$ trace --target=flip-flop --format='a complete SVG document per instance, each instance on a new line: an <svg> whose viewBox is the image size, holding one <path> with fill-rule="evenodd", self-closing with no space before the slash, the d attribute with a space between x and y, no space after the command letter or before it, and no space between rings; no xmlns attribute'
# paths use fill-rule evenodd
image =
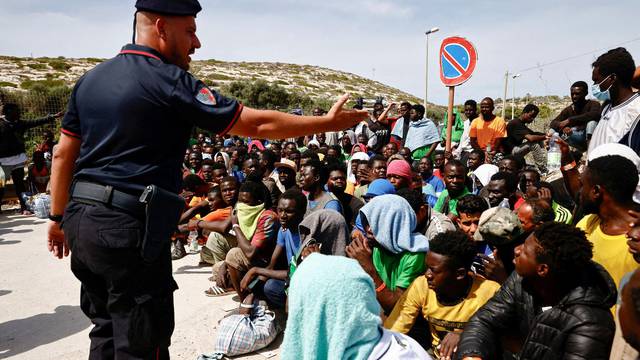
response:
<svg viewBox="0 0 640 360"><path fill-rule="evenodd" d="M206 296L211 297L215 297L227 295L236 292L233 290L227 290L220 287L216 285L213 285L208 289L204 291Z"/></svg>

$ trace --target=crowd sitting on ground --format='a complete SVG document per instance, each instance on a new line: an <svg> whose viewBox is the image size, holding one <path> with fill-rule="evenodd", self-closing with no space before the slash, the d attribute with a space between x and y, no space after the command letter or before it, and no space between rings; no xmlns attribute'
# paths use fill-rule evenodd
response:
<svg viewBox="0 0 640 360"><path fill-rule="evenodd" d="M582 80L569 87L572 103L549 123L549 133L536 132L528 127L541 111L535 104L527 104L518 118L508 122L494 114L494 99L466 100L463 112L453 112L452 150L445 150L446 126L440 132L421 104L375 102L369 119L352 129L281 140L252 139L197 133L184 155L183 192L186 208L173 238L172 259L181 259L189 250L198 252L200 265L212 268L208 284L202 284L205 296L237 295L241 314L253 324L239 337L238 324L218 327L218 339L234 338L234 350L230 351L230 341L216 342L217 355L238 355L267 345L279 329L270 324L265 308L287 317L282 359L328 358L379 359L419 358L428 359L554 359L558 358L637 359L640 342L640 159L640 126L640 95L631 88L636 64L626 49L618 48L601 55L593 64L592 93L597 100L588 100L589 86ZM53 146L53 136L34 155L28 178L40 190L46 189L47 157ZM546 148L551 134L562 155L560 171L547 168ZM318 108L312 114L321 116L325 110ZM0 159L14 154L0 153Z"/></svg>

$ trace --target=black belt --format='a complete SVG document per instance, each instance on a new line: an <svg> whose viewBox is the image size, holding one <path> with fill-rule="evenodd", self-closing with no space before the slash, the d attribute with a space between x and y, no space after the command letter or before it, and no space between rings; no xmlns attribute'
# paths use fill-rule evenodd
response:
<svg viewBox="0 0 640 360"><path fill-rule="evenodd" d="M145 210L145 204L139 201L139 197L114 189L112 186L83 181L77 181L74 184L71 194L71 199L81 202L88 201L94 203L100 203L108 206L112 206L136 216L144 218Z"/></svg>

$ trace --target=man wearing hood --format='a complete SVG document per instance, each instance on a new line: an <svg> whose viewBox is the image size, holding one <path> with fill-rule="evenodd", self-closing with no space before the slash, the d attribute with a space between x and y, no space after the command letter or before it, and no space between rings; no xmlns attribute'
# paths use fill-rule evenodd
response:
<svg viewBox="0 0 640 360"><path fill-rule="evenodd" d="M519 359L550 359L569 358L602 359L608 358L615 330L613 317L609 309L615 303L617 291L611 276L599 265L591 261L593 248L582 231L565 224L549 222L536 229L515 251L515 270L501 288L499 292L480 309L468 323L459 343L457 353L458 359L494 359L502 357L498 340L502 336L519 332L524 341L518 351Z"/></svg>

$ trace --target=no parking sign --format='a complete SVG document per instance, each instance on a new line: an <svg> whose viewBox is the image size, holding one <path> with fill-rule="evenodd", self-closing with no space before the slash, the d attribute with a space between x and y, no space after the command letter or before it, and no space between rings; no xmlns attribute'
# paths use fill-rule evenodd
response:
<svg viewBox="0 0 640 360"><path fill-rule="evenodd" d="M444 39L440 48L440 77L443 84L449 88L448 116L445 151L451 151L451 137L453 118L453 110L455 87L464 83L470 78L476 66L477 60L477 51L471 42L461 37L455 36Z"/></svg>
<svg viewBox="0 0 640 360"><path fill-rule="evenodd" d="M477 53L473 44L464 38L460 37L450 37L443 40L440 50L440 74L441 80L445 86L459 86L470 78L475 68L477 61Z"/></svg>

